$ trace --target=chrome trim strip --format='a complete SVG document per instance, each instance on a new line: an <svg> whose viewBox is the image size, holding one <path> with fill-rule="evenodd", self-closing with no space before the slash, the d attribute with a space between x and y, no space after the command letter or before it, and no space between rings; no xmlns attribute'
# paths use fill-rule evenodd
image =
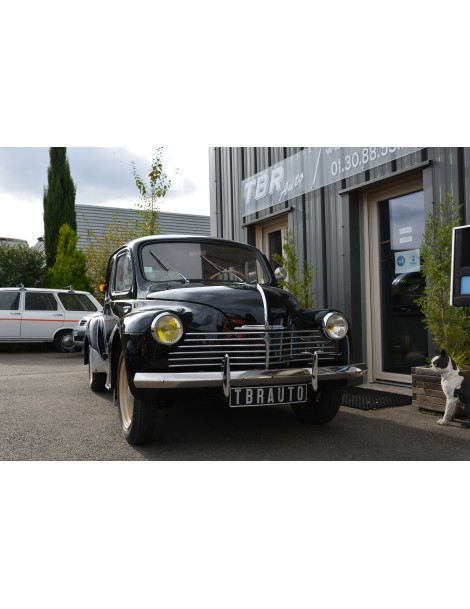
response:
<svg viewBox="0 0 470 609"><path fill-rule="evenodd" d="M260 295L263 303L264 313L264 318L265 332L264 336L265 350L265 367L269 369L270 359L270 349L271 337L269 333L269 328L268 307L266 297L264 292L261 286L257 282L256 288Z"/></svg>
<svg viewBox="0 0 470 609"><path fill-rule="evenodd" d="M314 391L318 391L318 354L319 353L315 352L312 356L312 387Z"/></svg>
<svg viewBox="0 0 470 609"><path fill-rule="evenodd" d="M228 354L225 354L222 364L222 382L224 394L227 399L230 395L231 376L230 367L230 359Z"/></svg>
<svg viewBox="0 0 470 609"><path fill-rule="evenodd" d="M256 288L258 292L259 292L263 303L264 311L264 316L265 328L266 332L269 328L268 311L268 309L266 297L262 288L259 284L256 284Z"/></svg>

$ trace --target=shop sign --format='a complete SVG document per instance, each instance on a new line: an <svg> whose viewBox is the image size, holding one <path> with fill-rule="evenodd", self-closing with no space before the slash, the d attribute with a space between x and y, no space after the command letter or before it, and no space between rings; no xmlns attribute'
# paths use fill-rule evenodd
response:
<svg viewBox="0 0 470 609"><path fill-rule="evenodd" d="M394 253L395 259L395 274L407 273L414 272L420 272L421 269L420 264L420 249L413 249L415 250L402 251Z"/></svg>
<svg viewBox="0 0 470 609"><path fill-rule="evenodd" d="M242 216L254 213L351 176L373 168L422 149L417 147L393 147L333 148L318 147L306 149L242 181L241 186Z"/></svg>

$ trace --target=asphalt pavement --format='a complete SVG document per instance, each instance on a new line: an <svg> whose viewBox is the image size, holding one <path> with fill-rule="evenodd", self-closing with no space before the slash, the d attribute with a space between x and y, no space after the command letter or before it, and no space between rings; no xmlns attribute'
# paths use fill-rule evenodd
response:
<svg viewBox="0 0 470 609"><path fill-rule="evenodd" d="M159 411L154 441L143 447L130 447L121 435L118 414L109 393L95 394L88 389L87 368L82 364L82 353L66 354L56 353L44 345L20 346L0 345L0 461L179 461L209 460L216 461L461 461L470 459L470 430L462 429L458 421L444 428L436 424L437 416L422 413L412 405L365 411L344 407L330 424L318 427L308 425L297 420L289 407L267 407L248 409L231 409L204 403L182 405L175 409Z"/></svg>

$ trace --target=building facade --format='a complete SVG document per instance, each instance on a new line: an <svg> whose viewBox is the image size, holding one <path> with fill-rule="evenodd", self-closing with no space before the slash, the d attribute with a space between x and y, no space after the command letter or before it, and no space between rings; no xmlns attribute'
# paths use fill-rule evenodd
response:
<svg viewBox="0 0 470 609"><path fill-rule="evenodd" d="M369 382L410 382L410 367L423 364L435 351L422 322L422 316L414 301L423 289L419 249L427 215L449 194L463 205L463 223L470 223L470 148L373 148L309 148L211 148L210 153L211 205L211 232L215 235L256 245L271 259L274 253L280 253L286 232L291 230L299 260L308 260L314 267L315 308L334 307L346 313L352 326L355 361L366 361L369 366Z"/></svg>
<svg viewBox="0 0 470 609"><path fill-rule="evenodd" d="M141 221L141 217L135 209L108 207L101 205L87 205L75 204L77 227L77 248L85 249L89 241L89 230L91 229L96 236L105 232L106 228L115 223L132 224L137 221ZM163 212L159 212L159 222L161 234L206 235L210 235L210 221L209 216Z"/></svg>
<svg viewBox="0 0 470 609"><path fill-rule="evenodd" d="M10 246L12 247L18 245L22 245L28 247L29 247L28 241L27 240L12 238L4 237L0 237L0 246Z"/></svg>

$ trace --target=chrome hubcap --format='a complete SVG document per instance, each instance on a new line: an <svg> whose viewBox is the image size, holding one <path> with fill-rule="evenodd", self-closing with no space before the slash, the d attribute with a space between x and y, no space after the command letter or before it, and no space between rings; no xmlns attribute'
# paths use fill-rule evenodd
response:
<svg viewBox="0 0 470 609"><path fill-rule="evenodd" d="M73 338L72 334L64 334L63 336L62 334L61 340L62 346L65 348L69 348L73 347Z"/></svg>

